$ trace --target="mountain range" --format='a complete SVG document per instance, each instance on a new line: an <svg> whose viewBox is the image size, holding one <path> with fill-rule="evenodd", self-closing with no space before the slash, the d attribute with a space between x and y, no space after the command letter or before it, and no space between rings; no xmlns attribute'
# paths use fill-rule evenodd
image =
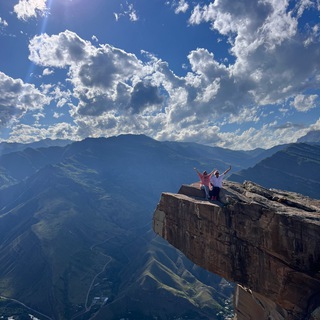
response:
<svg viewBox="0 0 320 320"><path fill-rule="evenodd" d="M285 176L284 187L291 180L290 185L299 185L302 174L298 168L307 168L312 178L312 172L319 171L319 145L299 144L278 146L268 150L238 151L210 147L192 143L160 142L142 135L123 135L117 137L93 139L89 138L79 142L63 141L56 143L23 146L7 147L0 157L0 294L0 314L9 316L16 311L22 318L26 314L33 314L39 319L179 319L224 319L231 312L233 285L193 264L179 252L155 235L151 228L152 215L162 192L176 192L182 184L188 184L198 180L193 168L210 171L215 168L222 171L232 164L233 174L228 179L251 179L257 182L269 167L276 169L281 163L290 165L279 167L278 176L271 187L282 188L280 183ZM308 175L302 183L312 180L310 188L303 188L300 192L314 189L319 196L319 186Z"/></svg>
<svg viewBox="0 0 320 320"><path fill-rule="evenodd" d="M302 142L305 143L319 143L320 141L320 130L311 130L313 131L309 131L306 135L302 137L297 140L298 143Z"/></svg>
<svg viewBox="0 0 320 320"><path fill-rule="evenodd" d="M241 183L247 180L255 181L257 183L267 188L274 188L301 193L313 198L320 199L320 144L315 144L297 143L288 146L269 157L261 161L254 166L232 174L229 179Z"/></svg>

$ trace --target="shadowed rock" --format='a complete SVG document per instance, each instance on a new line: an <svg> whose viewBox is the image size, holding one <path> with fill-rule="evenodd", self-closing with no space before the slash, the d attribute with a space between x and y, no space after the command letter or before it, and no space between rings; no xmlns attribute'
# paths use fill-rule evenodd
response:
<svg viewBox="0 0 320 320"><path fill-rule="evenodd" d="M183 253L196 264L228 280L238 284L235 294L234 305L237 319L318 319L320 302L320 201L309 198L295 193L263 188L256 184L247 181L242 184L226 181L220 195L220 201L205 201L203 192L197 184L182 186L177 194L163 193L154 214L153 221L154 231Z"/></svg>

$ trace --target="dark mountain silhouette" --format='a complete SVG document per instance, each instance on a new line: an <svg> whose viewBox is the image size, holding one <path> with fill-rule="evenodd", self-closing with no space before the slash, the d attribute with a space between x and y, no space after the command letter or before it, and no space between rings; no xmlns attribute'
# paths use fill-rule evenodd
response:
<svg viewBox="0 0 320 320"><path fill-rule="evenodd" d="M300 143L289 145L284 149L278 152L258 163L252 168L246 169L236 173L233 173L229 178L231 181L242 182L246 180L250 180L268 188L276 188L300 193L318 199L320 198L320 145L313 145Z"/></svg>

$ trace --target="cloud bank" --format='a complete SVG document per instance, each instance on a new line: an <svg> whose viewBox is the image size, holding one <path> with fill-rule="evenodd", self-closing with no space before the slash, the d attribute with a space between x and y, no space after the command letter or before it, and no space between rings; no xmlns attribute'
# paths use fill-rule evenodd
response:
<svg viewBox="0 0 320 320"><path fill-rule="evenodd" d="M142 133L161 140L191 141L236 149L250 149L258 147L270 147L276 144L292 142L311 129L288 123L284 126L278 125L291 112L307 113L319 107L319 98L316 92L319 87L320 77L319 26L316 22L301 26L300 22L307 10L319 11L315 1L301 1L291 5L285 0L244 1L236 2L231 0L215 1L207 5L196 5L191 10L191 4L181 0L174 6L176 14L190 14L188 21L190 27L204 23L227 40L234 63L227 64L217 60L214 53L204 48L196 48L188 54L189 70L184 76L177 76L166 62L147 52L142 52L140 57L108 44L95 45L69 30L53 35L42 34L32 38L29 43L30 61L43 68L43 76L50 76L55 70L64 71L68 86L63 88L60 84L49 84L38 89L19 80L0 74L1 103L4 107L0 114L1 124L16 123L15 133L28 128L17 123L25 114L35 112L46 112L46 105L55 101L54 118L59 119L58 114L67 111L72 121L59 123L48 128L36 128L38 136L69 137L79 139L89 136L95 137L116 135L122 133ZM14 10L20 19L25 19L45 10L45 1L29 1L28 11L25 2L21 0ZM138 19L133 6L129 5L126 14L131 13L133 21ZM312 129L320 129L318 117L312 125ZM276 109L279 116L273 117ZM19 101L15 96L19 91ZM35 133L31 129L30 137Z"/></svg>

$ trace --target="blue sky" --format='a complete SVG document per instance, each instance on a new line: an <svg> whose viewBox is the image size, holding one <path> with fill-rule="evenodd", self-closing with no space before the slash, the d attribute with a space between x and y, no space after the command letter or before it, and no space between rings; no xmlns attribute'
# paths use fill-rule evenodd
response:
<svg viewBox="0 0 320 320"><path fill-rule="evenodd" d="M190 141L233 149L269 148L278 144L294 142L311 130L320 130L319 94L320 90L320 0L285 1L281 0L257 0L175 1L141 0L132 1L110 0L0 0L0 141L17 142L30 142L46 138L79 140L88 137L107 137L122 134L145 134L158 140Z"/></svg>

